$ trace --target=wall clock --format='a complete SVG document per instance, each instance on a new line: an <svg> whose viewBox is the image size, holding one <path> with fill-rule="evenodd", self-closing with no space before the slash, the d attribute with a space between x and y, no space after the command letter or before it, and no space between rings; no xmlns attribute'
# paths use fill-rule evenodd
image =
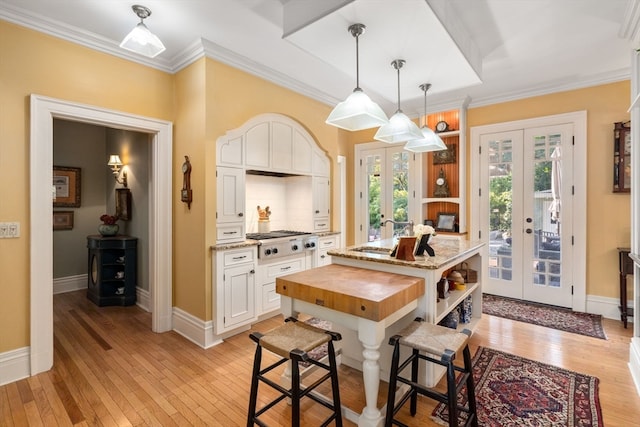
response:
<svg viewBox="0 0 640 427"><path fill-rule="evenodd" d="M192 192L190 184L191 164L188 156L183 156L185 157L185 161L182 166L183 178L183 187L181 191L181 201L187 203L188 208L190 209L190 205L192 201Z"/></svg>
<svg viewBox="0 0 640 427"><path fill-rule="evenodd" d="M456 163L456 144L446 144L447 148L446 150L442 150L433 152L433 164L441 164Z"/></svg>

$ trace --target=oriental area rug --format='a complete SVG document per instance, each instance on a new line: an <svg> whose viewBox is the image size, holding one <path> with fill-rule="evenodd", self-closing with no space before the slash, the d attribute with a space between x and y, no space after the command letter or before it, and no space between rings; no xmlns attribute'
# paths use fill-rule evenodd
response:
<svg viewBox="0 0 640 427"><path fill-rule="evenodd" d="M484 427L529 426L559 427L590 426L603 427L603 422L598 392L599 379L571 371L488 348L479 347L473 358L473 368L479 425ZM443 425L448 425L448 412L445 404L438 404L432 414L433 421ZM459 404L466 404L466 391L459 394ZM467 414L461 414L463 419Z"/></svg>
<svg viewBox="0 0 640 427"><path fill-rule="evenodd" d="M482 313L505 318L587 336L603 339L607 339L602 324L602 316L587 313L575 312L569 309L524 301L487 294L483 294Z"/></svg>

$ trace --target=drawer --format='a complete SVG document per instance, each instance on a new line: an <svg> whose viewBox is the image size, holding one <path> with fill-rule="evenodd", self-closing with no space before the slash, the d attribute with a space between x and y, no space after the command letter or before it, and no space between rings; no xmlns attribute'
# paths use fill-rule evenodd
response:
<svg viewBox="0 0 640 427"><path fill-rule="evenodd" d="M225 267L254 261L254 251L251 249L245 249L241 250L229 251L224 253L224 265Z"/></svg>
<svg viewBox="0 0 640 427"><path fill-rule="evenodd" d="M276 282L262 285L262 302L261 306L262 314L273 310L280 309L280 295L276 293L276 287L275 283Z"/></svg>
<svg viewBox="0 0 640 427"><path fill-rule="evenodd" d="M334 236L330 236L324 237L318 239L318 249L321 250L326 250L334 248L336 248L338 243L338 237L339 236L335 235Z"/></svg>
<svg viewBox="0 0 640 427"><path fill-rule="evenodd" d="M329 218L322 218L314 220L314 231L325 231L329 230Z"/></svg>
<svg viewBox="0 0 640 427"><path fill-rule="evenodd" d="M216 235L217 242L230 242L243 241L245 234L244 228L244 224L239 223L235 224L217 225L217 237Z"/></svg>
<svg viewBox="0 0 640 427"><path fill-rule="evenodd" d="M297 258L284 261L267 264L258 267L258 280L260 284L265 284L274 282L277 277L305 270L306 266L305 257L297 257Z"/></svg>

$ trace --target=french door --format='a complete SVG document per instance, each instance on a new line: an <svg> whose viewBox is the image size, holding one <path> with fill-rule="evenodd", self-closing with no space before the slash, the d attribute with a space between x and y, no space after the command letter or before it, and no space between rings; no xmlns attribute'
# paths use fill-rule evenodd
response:
<svg viewBox="0 0 640 427"><path fill-rule="evenodd" d="M415 171L415 154L403 150L403 145L390 146L386 145L382 147L374 143L375 148L370 148L359 150L358 166L356 170L356 176L359 180L356 211L357 227L356 239L358 243L371 242L391 238L402 234L405 230L405 225L389 223L384 221L389 220L407 223L411 218L414 203L413 178Z"/></svg>
<svg viewBox="0 0 640 427"><path fill-rule="evenodd" d="M480 135L480 153L481 193L487 196L482 198L480 218L482 230L488 231L488 252L486 269L488 273L483 283L483 292L509 297L572 308L572 238L573 234L571 221L573 209L572 185L573 167L573 123L565 124L491 133Z"/></svg>

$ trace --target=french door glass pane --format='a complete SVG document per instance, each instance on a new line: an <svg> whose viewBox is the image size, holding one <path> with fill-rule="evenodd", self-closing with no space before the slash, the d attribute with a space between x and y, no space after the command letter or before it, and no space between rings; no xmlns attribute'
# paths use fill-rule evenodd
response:
<svg viewBox="0 0 640 427"><path fill-rule="evenodd" d="M408 168L409 154L403 150L392 154L392 177L393 181L392 198L392 208L393 220L396 222L408 222L408 184L409 172ZM393 236L402 235L406 226L395 224Z"/></svg>
<svg viewBox="0 0 640 427"><path fill-rule="evenodd" d="M533 162L534 166L533 171L534 176L525 181L533 184L533 238L532 282L534 286L556 288L560 287L561 266L560 210L561 204L561 147L560 149L561 135L550 134L535 137L534 141Z"/></svg>
<svg viewBox="0 0 640 427"><path fill-rule="evenodd" d="M511 243L512 229L512 140L495 140L489 142L489 180L490 198L489 202L490 234L489 261L488 270L490 278L512 281L513 263Z"/></svg>
<svg viewBox="0 0 640 427"><path fill-rule="evenodd" d="M375 241L381 239L381 229L380 225L382 208L381 179L381 172L382 160L380 155L368 155L366 158L366 165L368 196L368 234L367 234L369 242Z"/></svg>

